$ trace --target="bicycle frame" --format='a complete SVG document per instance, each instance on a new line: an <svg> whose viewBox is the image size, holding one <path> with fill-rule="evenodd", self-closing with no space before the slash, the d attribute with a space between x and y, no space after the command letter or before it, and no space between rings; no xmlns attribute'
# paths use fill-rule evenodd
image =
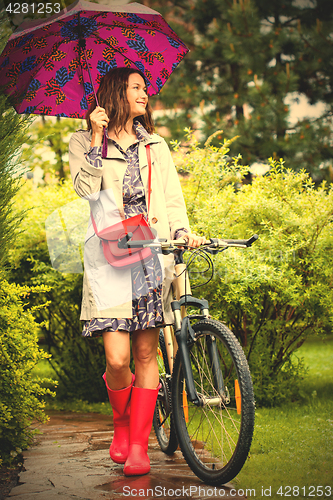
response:
<svg viewBox="0 0 333 500"><path fill-rule="evenodd" d="M188 346L195 341L195 336L189 320L194 316L186 314L186 306L192 306L200 309L201 315L195 315L195 319L201 319L209 317L209 310L208 301L204 299L199 299L192 296L187 270L182 258L182 252L178 257L175 267L176 277L175 281L176 295L176 299L171 304L174 316L174 334L179 352L181 357L187 391L187 398L196 405L203 406L208 403L208 399L210 404L221 404L220 398L205 398L197 393L195 386ZM213 340L208 349L210 360L215 368L214 379L218 393L222 395L224 386L222 373L218 364L216 361L218 358L216 350L216 345ZM171 344L166 343L168 356L171 349Z"/></svg>
<svg viewBox="0 0 333 500"><path fill-rule="evenodd" d="M187 391L187 398L197 406L204 406L208 404L211 406L218 406L223 402L228 404L228 394L225 393L225 389L222 372L218 363L218 354L216 344L213 337L208 345L208 352L212 366L215 367L213 375L215 388L220 397L208 397L197 393L195 386L188 346L195 342L195 335L190 323L191 318L200 319L209 318L209 308L208 301L204 299L198 299L192 296L190 284L186 267L181 253L177 256L175 266L176 278L174 282L176 299L171 304L174 316L174 334L171 327L164 327L164 333L165 343L170 371L172 375L174 354L179 350L183 368ZM247 240L220 240L212 238L211 242L214 248L233 246L241 248L247 248L259 237L255 235ZM146 242L133 242L128 241L132 236L131 232L124 239L129 247L145 246ZM186 306L193 306L200 309L201 315L187 315L186 310ZM150 246L155 247L154 243L150 242ZM124 242L120 242L122 246Z"/></svg>

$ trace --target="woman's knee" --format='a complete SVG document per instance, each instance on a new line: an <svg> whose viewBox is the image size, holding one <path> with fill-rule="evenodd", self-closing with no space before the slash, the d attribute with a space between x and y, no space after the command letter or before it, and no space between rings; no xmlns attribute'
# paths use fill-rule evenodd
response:
<svg viewBox="0 0 333 500"><path fill-rule="evenodd" d="M133 356L136 363L146 364L150 364L152 362L156 360L157 348L157 346L154 342L153 344L147 343L143 343L135 346L135 349L133 349Z"/></svg>
<svg viewBox="0 0 333 500"><path fill-rule="evenodd" d="M116 332L107 332L103 336L105 352L106 364L107 371L115 376L119 373L120 375L128 370L130 363L130 345L128 335L122 333Z"/></svg>
<svg viewBox="0 0 333 500"><path fill-rule="evenodd" d="M119 374L119 377L129 369L130 361L126 358L115 358L111 357L113 358L107 358L106 361L106 368L108 372L114 376L116 376Z"/></svg>

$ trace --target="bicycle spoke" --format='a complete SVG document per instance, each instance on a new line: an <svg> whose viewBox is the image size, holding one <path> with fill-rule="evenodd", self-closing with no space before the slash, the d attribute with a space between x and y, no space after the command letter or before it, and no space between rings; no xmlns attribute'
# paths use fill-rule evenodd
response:
<svg viewBox="0 0 333 500"><path fill-rule="evenodd" d="M209 407L209 411L202 410L202 415L199 423L197 426L197 431L191 435L192 439L196 438L203 420L207 421L210 427L210 429L206 438L206 443L210 438L215 440L211 442L219 443L222 439L222 446L220 446L220 453L227 461L226 454L223 450L223 444L224 432L229 443L229 447L231 454L236 445L235 441L227 430L223 421L222 410L220 410L218 415L216 410L214 411L213 407ZM204 366L202 369L198 357L192 351L191 356L194 363L195 359L195 367L200 376L200 384L196 382L197 391L202 394L209 396L208 392L205 389L203 381L204 377L210 385L210 388L214 390L217 397L219 392L215 389L209 364L205 350L202 348L201 339L198 339L196 347L199 349L198 345L200 341L200 353L202 356ZM224 404L224 408L228 413L229 419L235 422L233 418L230 414L228 409ZM220 428L221 430L221 436L216 435L215 427ZM210 417L213 415L216 422L216 426L211 422ZM238 432L238 429L235 423L233 424ZM212 433L214 437L210 437Z"/></svg>
<svg viewBox="0 0 333 500"><path fill-rule="evenodd" d="M175 362L174 389L178 395L174 399L175 421L179 435L179 442L185 458L195 473L210 484L221 484L224 479L229 480L236 475L244 462L248 453L253 431L254 413L254 405L251 381L245 357L239 345L229 330L219 323L212 320L205 320L194 325L194 329L197 333L195 340L189 350L194 383L202 405L197 405L189 401L183 404L183 390L186 394L184 374L180 371L179 358ZM241 397L241 406L236 406L236 385L238 390L237 397ZM243 414L245 410L250 417L243 421ZM240 438L242 434L247 435L240 446ZM244 393L244 379L247 385ZM183 416L179 421L178 414ZM184 414L189 414L187 419Z"/></svg>

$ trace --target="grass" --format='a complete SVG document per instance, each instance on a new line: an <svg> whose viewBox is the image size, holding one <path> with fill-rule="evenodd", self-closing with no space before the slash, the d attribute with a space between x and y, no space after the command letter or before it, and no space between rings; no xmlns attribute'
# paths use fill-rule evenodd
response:
<svg viewBox="0 0 333 500"><path fill-rule="evenodd" d="M286 404L278 408L257 410L255 430L250 456L242 470L234 482L237 488L250 489L256 490L256 498L263 498L262 487L274 499L280 499L285 497L287 492L292 498L310 498L314 497L333 498L333 482L332 478L333 464L332 444L333 440L333 337L326 341L314 340L307 341L298 352L298 356L303 357L305 364L309 369L307 374L303 381L302 393L306 394L302 402ZM322 490L322 496L320 486L327 487Z"/></svg>
<svg viewBox="0 0 333 500"><path fill-rule="evenodd" d="M50 364L47 360L43 359L43 360L39 362L37 366L33 369L33 374L40 377L53 379L53 380L57 378L55 373Z"/></svg>

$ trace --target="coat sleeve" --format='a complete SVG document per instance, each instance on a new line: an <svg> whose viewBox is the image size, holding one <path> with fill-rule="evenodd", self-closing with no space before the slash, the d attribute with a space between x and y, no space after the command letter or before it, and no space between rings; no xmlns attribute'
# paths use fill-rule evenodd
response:
<svg viewBox="0 0 333 500"><path fill-rule="evenodd" d="M84 132L77 132L72 135L69 144L69 162L71 175L75 192L81 197L90 200L98 200L101 188L104 167L94 167L86 160L85 155L87 152L87 142L84 136Z"/></svg>
<svg viewBox="0 0 333 500"><path fill-rule="evenodd" d="M175 233L180 229L185 229L190 232L189 222L187 214L186 207L177 172L168 146L163 139L160 145L158 162L160 163L164 187L167 215L172 239L175 237Z"/></svg>

